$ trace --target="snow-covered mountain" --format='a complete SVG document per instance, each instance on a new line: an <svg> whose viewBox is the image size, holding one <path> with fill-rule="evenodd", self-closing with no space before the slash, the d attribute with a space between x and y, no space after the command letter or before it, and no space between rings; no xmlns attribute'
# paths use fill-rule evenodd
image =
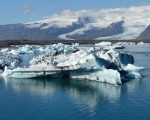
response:
<svg viewBox="0 0 150 120"><path fill-rule="evenodd" d="M150 24L150 5L146 5L148 6L136 6L128 8L103 9L97 10L87 10L75 11L75 12L68 10L63 11L60 15L54 15L45 20L37 21L24 24L16 24L4 25L0 25L0 40L16 39L16 40L20 39L35 40L39 40L70 39L68 40L75 39L83 39L87 40L92 39L134 39L138 38L145 39L150 39L150 36L144 37L143 33ZM149 30L147 34L149 34L150 30Z"/></svg>
<svg viewBox="0 0 150 120"><path fill-rule="evenodd" d="M139 39L150 39L150 24L140 35L138 38Z"/></svg>

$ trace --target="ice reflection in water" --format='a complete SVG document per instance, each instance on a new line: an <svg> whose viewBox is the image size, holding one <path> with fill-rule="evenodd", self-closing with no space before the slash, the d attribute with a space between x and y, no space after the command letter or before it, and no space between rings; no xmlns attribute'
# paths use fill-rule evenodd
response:
<svg viewBox="0 0 150 120"><path fill-rule="evenodd" d="M86 111L87 109L91 112L90 113L94 115L99 104L103 104L104 101L115 102L119 99L120 95L121 86L111 86L113 85L92 81L72 81L72 83L76 86L78 87L72 88L71 87L70 91L67 91L71 94L70 95L77 107L79 107L82 112Z"/></svg>
<svg viewBox="0 0 150 120"><path fill-rule="evenodd" d="M142 83L142 79L134 79L132 80L131 80L124 84L123 87L127 88L127 92L129 93L134 91L135 89L136 91L137 85L138 87L141 81Z"/></svg>
<svg viewBox="0 0 150 120"><path fill-rule="evenodd" d="M57 89L55 83L50 82L45 80L31 79L14 79L12 78L11 80L13 89L15 89L13 90L17 92L24 91L22 90L28 91L32 94L35 95L39 95L44 97L48 96L52 96L56 89Z"/></svg>
<svg viewBox="0 0 150 120"><path fill-rule="evenodd" d="M84 104L84 107L88 109L92 112L94 112L98 104L102 101L109 100L107 101L113 102L117 101L119 99L120 95L121 86L113 86L109 84L102 83L94 81L84 81L65 79L24 79L13 79L12 77L11 81L13 89L13 90L17 92L22 91L29 91L31 94L38 95L45 97L47 96L51 96L56 93L54 92L61 91L67 93L73 101L78 107L82 107Z"/></svg>
<svg viewBox="0 0 150 120"><path fill-rule="evenodd" d="M91 117L97 116L97 115L106 110L111 111L115 111L114 107L116 108L121 101L122 101L126 102L124 100L127 96L133 96L134 95L134 91L138 89L142 84L141 85L141 80L134 80L127 82L122 85L118 86L114 86L109 84L102 83L94 81L77 80L67 79L52 79L48 78L34 79L20 79L0 78L2 83L0 83L1 84L5 84L5 90L9 89L10 90L11 90L13 94L10 98L17 99L21 104L24 104L24 101L27 100L27 103L26 103L29 108L32 111L47 109L51 111L47 112L53 115L56 117L55 114L57 114L59 119L59 117L64 113L62 112L67 113L66 116L74 116L74 114L77 119L79 117L77 116L87 115ZM52 114L53 110L56 109L63 109L63 111L56 111ZM17 106L12 102L14 104L10 104L11 108L13 108ZM32 109L32 104L34 104L34 107L39 109ZM137 106L137 103L133 103L134 106ZM16 98L19 96L17 95L22 96L18 99ZM134 98L130 97L129 100L133 99ZM29 99L26 99L26 97L29 97ZM4 94L3 91L2 94ZM25 95L28 94L28 96Z"/></svg>

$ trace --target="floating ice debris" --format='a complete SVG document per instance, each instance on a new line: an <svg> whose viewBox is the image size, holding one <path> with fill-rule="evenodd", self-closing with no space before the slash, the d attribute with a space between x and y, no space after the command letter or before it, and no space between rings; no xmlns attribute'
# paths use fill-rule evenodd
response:
<svg viewBox="0 0 150 120"><path fill-rule="evenodd" d="M12 49L12 51L11 49L8 53L16 55L20 54L19 53L18 51Z"/></svg>
<svg viewBox="0 0 150 120"><path fill-rule="evenodd" d="M67 54L70 53L77 51L77 46L78 48L79 44L75 44L71 46L72 45L66 45L61 43L57 43L59 44L56 44L49 46L46 47L45 51L50 52L51 51L55 51L57 55L58 54L65 53Z"/></svg>
<svg viewBox="0 0 150 120"><path fill-rule="evenodd" d="M111 46L113 44L110 42L99 42L101 43L96 43L95 46Z"/></svg>
<svg viewBox="0 0 150 120"><path fill-rule="evenodd" d="M18 51L16 51L20 54L31 54L35 52L32 47L33 46L26 45L25 46L19 47Z"/></svg>
<svg viewBox="0 0 150 120"><path fill-rule="evenodd" d="M120 46L125 45L135 45L137 43L133 42L118 42L113 45L122 45Z"/></svg>
<svg viewBox="0 0 150 120"><path fill-rule="evenodd" d="M3 53L5 53L9 54L7 53L12 54L16 54L14 55L21 54L31 54L35 52L36 51L32 48L34 47L30 45L24 45L22 46L16 46L13 48L5 48L0 51Z"/></svg>
<svg viewBox="0 0 150 120"><path fill-rule="evenodd" d="M45 51L43 47L41 47L37 50L41 51Z"/></svg>
<svg viewBox="0 0 150 120"><path fill-rule="evenodd" d="M130 64L126 65L128 66L122 66L122 68L123 70L128 72L125 76L125 78L131 79L142 78L142 74L141 76L140 71L144 70L144 67L140 67Z"/></svg>
<svg viewBox="0 0 150 120"><path fill-rule="evenodd" d="M145 42L141 42L137 43L137 45L143 45L144 43Z"/></svg>
<svg viewBox="0 0 150 120"><path fill-rule="evenodd" d="M0 53L0 69L3 70L4 70L5 66L7 66L13 69L14 68L15 68L19 65L20 59L21 58L17 55L10 54L6 53Z"/></svg>
<svg viewBox="0 0 150 120"><path fill-rule="evenodd" d="M11 62L11 67L13 68L15 68L20 65L19 64L20 61L19 60L15 60Z"/></svg>
<svg viewBox="0 0 150 120"><path fill-rule="evenodd" d="M145 67L139 67L132 64L127 64L127 66L122 66L123 70L130 72L139 72L145 69L143 68Z"/></svg>
<svg viewBox="0 0 150 120"><path fill-rule="evenodd" d="M12 74L12 70L8 69L7 66L5 66L4 71L2 74L2 75L7 76L11 75Z"/></svg>
<svg viewBox="0 0 150 120"><path fill-rule="evenodd" d="M122 45L113 45L113 47L112 45L113 49L123 49L125 47Z"/></svg>
<svg viewBox="0 0 150 120"><path fill-rule="evenodd" d="M99 42L101 43L97 43L96 42L95 47L101 47L99 48L107 50L114 49L123 49L124 47L125 46L121 45L122 43L113 44L110 42Z"/></svg>
<svg viewBox="0 0 150 120"><path fill-rule="evenodd" d="M120 71L122 70L121 66L124 65L130 64L134 64L134 59L132 55L128 53L118 52L114 50L110 50L108 51L104 52L106 51L98 51L96 54L97 56L106 60L109 62L109 67L110 69L114 69Z"/></svg>
<svg viewBox="0 0 150 120"><path fill-rule="evenodd" d="M4 53L5 52L9 52L11 50L9 48L5 48L0 51Z"/></svg>

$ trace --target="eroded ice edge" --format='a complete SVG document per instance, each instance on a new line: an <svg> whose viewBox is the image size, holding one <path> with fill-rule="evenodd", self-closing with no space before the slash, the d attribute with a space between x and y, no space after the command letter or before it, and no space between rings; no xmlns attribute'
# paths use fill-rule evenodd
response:
<svg viewBox="0 0 150 120"><path fill-rule="evenodd" d="M122 79L131 79L142 78L140 71L144 69L144 67L139 67L134 65L134 60L133 56L129 53L123 52L118 52L114 49L117 48L123 49L124 47L123 46L118 44L112 45L111 43L107 42L103 42L98 44L97 45L96 43L94 47L81 47L79 44L67 45L60 43L52 45L46 46L32 46L26 45L19 47L21 46L15 46L15 48L9 48L1 49L0 56L1 57L0 62L0 67L1 75L10 77L15 78L29 78L46 77L69 78L71 78L83 80L92 80L109 83L111 84L118 85L122 84ZM37 51L43 51L45 52L41 55L34 57L30 62L29 60L30 65L27 67L21 67L19 66L20 58L20 54L33 54Z"/></svg>

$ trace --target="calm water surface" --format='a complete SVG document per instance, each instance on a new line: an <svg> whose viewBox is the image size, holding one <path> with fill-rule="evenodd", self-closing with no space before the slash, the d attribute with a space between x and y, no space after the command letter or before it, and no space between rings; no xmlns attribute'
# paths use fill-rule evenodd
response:
<svg viewBox="0 0 150 120"><path fill-rule="evenodd" d="M128 51L135 57L136 65L146 67L145 71L142 71L142 75L144 75L144 78L140 80L132 80L120 86L115 87L111 85L93 81L85 81L65 79L47 79L49 78L41 79L16 79L4 78L0 77L0 120L102 120L134 120L132 119L141 120L150 120L150 45L141 45L135 46L131 45L126 47L123 51ZM29 54L29 56L23 56L24 60L28 60L32 58ZM22 65L27 65L27 63L22 63Z"/></svg>

